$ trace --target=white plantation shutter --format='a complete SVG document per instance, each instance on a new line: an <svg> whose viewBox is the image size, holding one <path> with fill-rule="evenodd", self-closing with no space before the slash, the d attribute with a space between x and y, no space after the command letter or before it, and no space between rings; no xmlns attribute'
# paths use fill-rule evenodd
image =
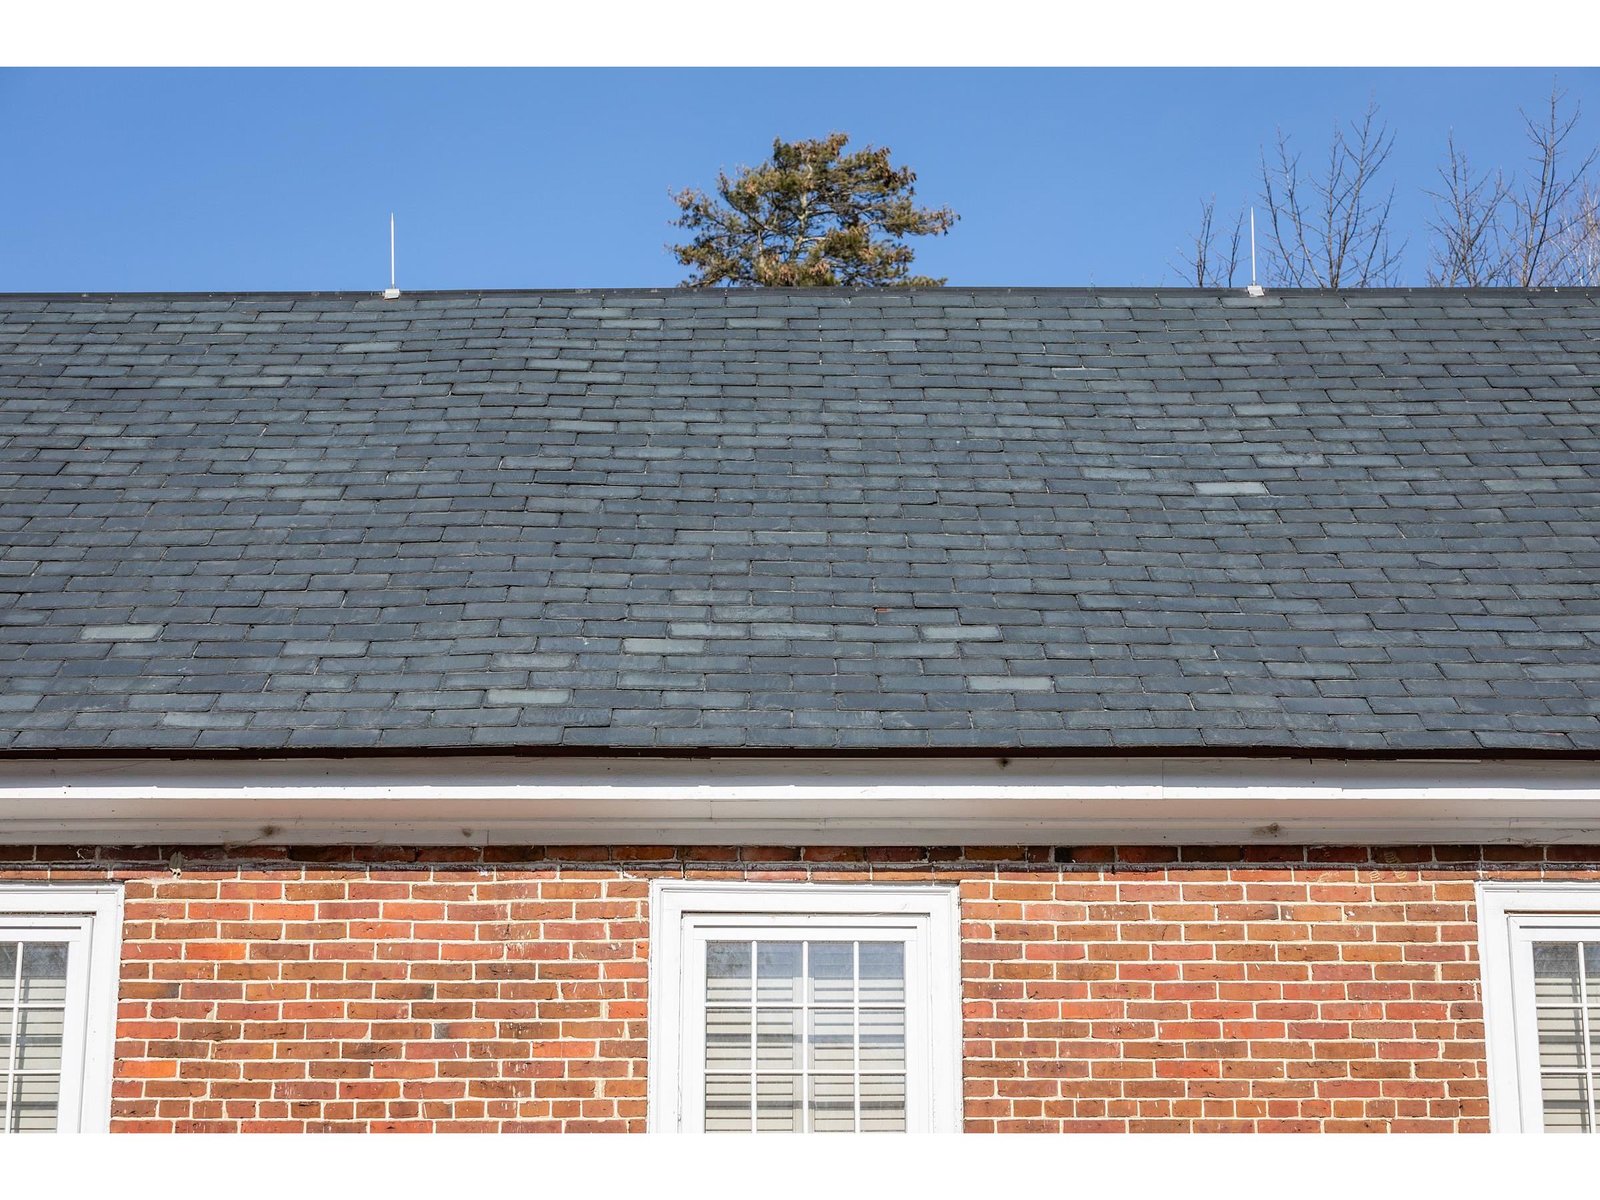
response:
<svg viewBox="0 0 1600 1200"><path fill-rule="evenodd" d="M1533 1012L1538 1044L1538 1067L1543 1125L1546 1132L1596 1132L1600 1127L1596 1088L1600 1081L1600 930L1593 940L1533 940L1531 946Z"/></svg>

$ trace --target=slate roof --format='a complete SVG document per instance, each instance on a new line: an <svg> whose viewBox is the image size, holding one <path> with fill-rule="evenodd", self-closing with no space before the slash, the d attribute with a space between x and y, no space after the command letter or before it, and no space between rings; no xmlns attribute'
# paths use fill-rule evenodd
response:
<svg viewBox="0 0 1600 1200"><path fill-rule="evenodd" d="M604 292L103 296L0 296L0 747L15 750L418 747L1236 749L1411 751L1600 751L1600 293L1504 291L1228 292L946 288L912 291Z"/></svg>

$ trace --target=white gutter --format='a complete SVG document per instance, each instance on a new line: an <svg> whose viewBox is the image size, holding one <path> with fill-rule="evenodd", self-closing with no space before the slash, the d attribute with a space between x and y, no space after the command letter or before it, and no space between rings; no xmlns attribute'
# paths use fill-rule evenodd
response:
<svg viewBox="0 0 1600 1200"><path fill-rule="evenodd" d="M1381 761L1238 758L695 758L353 757L248 760L52 759L0 760L0 843L101 844L329 843L490 844L1162 844L1600 842L1600 761L1504 760Z"/></svg>

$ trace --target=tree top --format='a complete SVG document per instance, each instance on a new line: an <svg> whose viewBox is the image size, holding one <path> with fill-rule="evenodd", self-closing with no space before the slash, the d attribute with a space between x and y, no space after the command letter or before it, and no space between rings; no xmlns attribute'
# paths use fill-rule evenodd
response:
<svg viewBox="0 0 1600 1200"><path fill-rule="evenodd" d="M732 177L720 170L713 196L693 187L672 195L681 212L672 224L694 232L691 242L670 247L679 263L692 271L684 286L939 286L946 280L910 274L914 251L903 238L947 233L959 216L948 208L919 208L915 203L915 171L892 164L889 149L870 146L846 154L848 135L837 131L825 138L788 142L775 138L770 161L741 169Z"/></svg>

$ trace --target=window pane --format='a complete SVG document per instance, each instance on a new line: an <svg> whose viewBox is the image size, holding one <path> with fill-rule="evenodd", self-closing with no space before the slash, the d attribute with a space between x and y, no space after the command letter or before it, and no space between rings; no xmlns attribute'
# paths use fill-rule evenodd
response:
<svg viewBox="0 0 1600 1200"><path fill-rule="evenodd" d="M0 1006L9 1006L15 999L15 981L18 953L20 948L16 942L0 943Z"/></svg>
<svg viewBox="0 0 1600 1200"><path fill-rule="evenodd" d="M27 1003L65 1004L66 982L68 945L64 943L24 943L22 947L22 1002Z"/></svg>
<svg viewBox="0 0 1600 1200"><path fill-rule="evenodd" d="M861 1104L861 1128L863 1132L902 1132L906 1129L905 1106L905 1082L903 1077L887 1076L864 1076L859 1081Z"/></svg>
<svg viewBox="0 0 1600 1200"><path fill-rule="evenodd" d="M762 1070L798 1070L800 1066L800 1011L791 1009L759 1010L757 1018L757 1069Z"/></svg>
<svg viewBox="0 0 1600 1200"><path fill-rule="evenodd" d="M749 1010L708 1009L706 1019L706 1041L705 1066L707 1071L736 1071L749 1072L751 1061L751 1015Z"/></svg>
<svg viewBox="0 0 1600 1200"><path fill-rule="evenodd" d="M860 946L860 1002L864 1005L905 1003L904 976L904 945L898 942L863 942Z"/></svg>
<svg viewBox="0 0 1600 1200"><path fill-rule="evenodd" d="M23 1071L48 1071L54 1073L60 1071L64 1021L62 1010L22 1010L18 1013L17 1028L17 1069Z"/></svg>
<svg viewBox="0 0 1600 1200"><path fill-rule="evenodd" d="M706 1132L749 1132L751 1128L751 1081L746 1075L728 1077L708 1076L706 1081L705 1128Z"/></svg>
<svg viewBox="0 0 1600 1200"><path fill-rule="evenodd" d="M848 1072L854 1070L854 1012L849 1009L813 1010L810 1014L810 1065L812 1069Z"/></svg>
<svg viewBox="0 0 1600 1200"><path fill-rule="evenodd" d="M1537 1015L1541 1069L1580 1068L1584 1066L1581 1041L1581 1012L1576 1009L1539 1009Z"/></svg>
<svg viewBox="0 0 1600 1200"><path fill-rule="evenodd" d="M22 1002L27 1003L65 1004L66 996L66 979L68 946L64 943L24 943L22 949Z"/></svg>
<svg viewBox="0 0 1600 1200"><path fill-rule="evenodd" d="M712 1004L750 1004L751 946L749 942L712 942L707 944L707 1003Z"/></svg>
<svg viewBox="0 0 1600 1200"><path fill-rule="evenodd" d="M1585 943L1583 950L1587 980L1591 990L1590 997L1592 1002L1595 998L1594 988L1600 987L1600 942Z"/></svg>
<svg viewBox="0 0 1600 1200"><path fill-rule="evenodd" d="M810 1002L817 1004L853 1004L854 979L854 945L849 942L812 942L809 951L809 966Z"/></svg>
<svg viewBox="0 0 1600 1200"><path fill-rule="evenodd" d="M1551 1132L1587 1132L1589 1127L1587 1085L1585 1078L1579 1075L1556 1075L1543 1077L1543 1100L1545 1129Z"/></svg>
<svg viewBox="0 0 1600 1200"><path fill-rule="evenodd" d="M800 1003L801 944L792 942L762 942L757 947L757 984L758 1000L763 1003Z"/></svg>
<svg viewBox="0 0 1600 1200"><path fill-rule="evenodd" d="M901 1072L905 1071L905 1014L903 1009L863 1010L860 1014L861 1069L865 1071L886 1070Z"/></svg>
<svg viewBox="0 0 1600 1200"><path fill-rule="evenodd" d="M757 1130L764 1132L800 1132L802 1115L799 1090L800 1078L793 1076L757 1076Z"/></svg>
<svg viewBox="0 0 1600 1200"><path fill-rule="evenodd" d="M854 1086L851 1077L823 1077L811 1078L812 1130L821 1133L854 1131Z"/></svg>
<svg viewBox="0 0 1600 1200"><path fill-rule="evenodd" d="M1533 953L1536 1002L1575 1004L1580 1003L1578 986L1578 944L1569 942L1563 943L1540 942L1533 945Z"/></svg>
<svg viewBox="0 0 1600 1200"><path fill-rule="evenodd" d="M12 1091L12 1108L9 1128L11 1132L51 1132L55 1130L59 1091L59 1080L50 1077L22 1076L15 1079Z"/></svg>

